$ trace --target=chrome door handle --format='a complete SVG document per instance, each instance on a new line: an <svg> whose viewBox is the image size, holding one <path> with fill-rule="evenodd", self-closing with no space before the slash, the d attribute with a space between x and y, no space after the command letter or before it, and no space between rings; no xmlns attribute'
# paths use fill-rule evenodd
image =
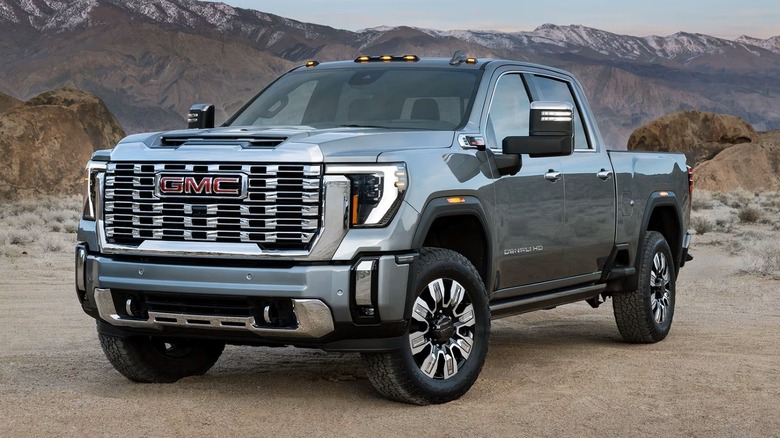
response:
<svg viewBox="0 0 780 438"><path fill-rule="evenodd" d="M561 178L562 174L561 172L551 169L546 173L544 174L544 178L549 181L551 182L555 182L559 180Z"/></svg>
<svg viewBox="0 0 780 438"><path fill-rule="evenodd" d="M601 179L606 181L608 179L612 177L613 173L611 170L607 170L603 169L595 175Z"/></svg>

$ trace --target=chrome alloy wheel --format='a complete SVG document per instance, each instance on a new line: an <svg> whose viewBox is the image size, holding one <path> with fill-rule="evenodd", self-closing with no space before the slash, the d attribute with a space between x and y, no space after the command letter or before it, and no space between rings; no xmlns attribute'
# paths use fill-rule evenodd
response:
<svg viewBox="0 0 780 438"><path fill-rule="evenodd" d="M416 299L412 314L412 321L409 333L409 342L414 360L423 374L434 379L447 379L455 375L469 357L475 343L475 316L471 298L468 291L458 282L451 279L440 278L431 282L420 292L420 296Z"/></svg>
<svg viewBox="0 0 780 438"><path fill-rule="evenodd" d="M657 252L653 258L653 264L650 273L650 284L651 294L650 292L651 307L656 323L661 324L666 322L669 312L671 304L671 280L667 258L662 252Z"/></svg>

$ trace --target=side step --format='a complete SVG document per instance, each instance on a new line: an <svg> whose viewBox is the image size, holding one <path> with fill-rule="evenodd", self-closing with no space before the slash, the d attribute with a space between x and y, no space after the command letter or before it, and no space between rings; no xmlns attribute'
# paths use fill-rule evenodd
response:
<svg viewBox="0 0 780 438"><path fill-rule="evenodd" d="M569 289L551 293L537 294L527 296L515 297L490 303L491 315L492 319L496 319L533 311L555 307L561 305L579 301L583 301L597 296L606 289L606 284L597 284L573 289Z"/></svg>

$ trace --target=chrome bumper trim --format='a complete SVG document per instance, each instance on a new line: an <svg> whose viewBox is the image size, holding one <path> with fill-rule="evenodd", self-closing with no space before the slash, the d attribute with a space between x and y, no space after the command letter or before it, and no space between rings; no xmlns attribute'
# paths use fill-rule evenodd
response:
<svg viewBox="0 0 780 438"><path fill-rule="evenodd" d="M155 329L160 330L166 326L190 328L247 331L260 336L271 337L310 338L320 338L334 331L334 324L331 312L328 306L320 300L314 299L292 299L294 312L298 322L298 328L275 328L258 326L254 317L232 317L155 312L150 312L147 320L124 318L119 315L114 304L110 289L100 288L94 288L94 296L100 318L110 324L116 326L125 327Z"/></svg>

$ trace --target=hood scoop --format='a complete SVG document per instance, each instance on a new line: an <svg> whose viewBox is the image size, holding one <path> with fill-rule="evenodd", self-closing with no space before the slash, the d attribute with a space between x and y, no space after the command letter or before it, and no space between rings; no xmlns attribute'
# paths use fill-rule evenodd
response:
<svg viewBox="0 0 780 438"><path fill-rule="evenodd" d="M243 148L270 148L275 147L286 141L288 137L278 136L229 135L209 135L187 134L167 134L159 137L153 146L158 147L202 146L240 146Z"/></svg>

